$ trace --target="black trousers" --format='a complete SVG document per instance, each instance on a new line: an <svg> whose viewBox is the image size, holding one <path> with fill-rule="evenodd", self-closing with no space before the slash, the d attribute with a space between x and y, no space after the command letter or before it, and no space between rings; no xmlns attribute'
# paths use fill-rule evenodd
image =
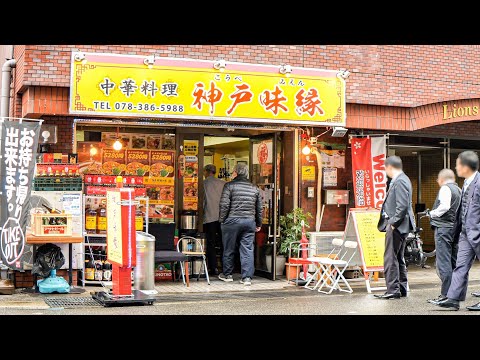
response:
<svg viewBox="0 0 480 360"><path fill-rule="evenodd" d="M441 288L441 295L446 296L451 283L453 270L455 269L458 249L458 243L453 241L454 233L454 228L449 228L439 227L435 229L436 262L436 267L437 273L442 283Z"/></svg>
<svg viewBox="0 0 480 360"><path fill-rule="evenodd" d="M239 248L241 267L241 271L242 279L248 277L252 278L255 270L254 263L254 248L256 224L254 219L244 218L227 218L221 226L222 230L224 250L223 255L223 273L226 275L232 275L234 268L234 261L237 243L239 244Z"/></svg>
<svg viewBox="0 0 480 360"><path fill-rule="evenodd" d="M207 259L207 264L210 272L212 272L217 269L216 244L220 245L221 249L223 249L221 227L219 221L207 223L204 224L204 231L206 235L206 243L207 247L206 251Z"/></svg>
<svg viewBox="0 0 480 360"><path fill-rule="evenodd" d="M386 229L384 263L384 270L387 289L387 293L394 294L407 294L407 270L404 258L404 254L406 242L405 239L406 235L401 234L397 229L393 229L389 224Z"/></svg>

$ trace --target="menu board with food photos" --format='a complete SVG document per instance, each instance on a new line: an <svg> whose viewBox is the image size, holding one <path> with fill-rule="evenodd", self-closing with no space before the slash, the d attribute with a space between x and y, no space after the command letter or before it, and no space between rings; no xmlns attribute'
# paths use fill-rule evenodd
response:
<svg viewBox="0 0 480 360"><path fill-rule="evenodd" d="M157 150L175 150L175 138L174 134L148 134L128 133L102 132L101 141L104 144L105 148L112 148L114 143L117 139L121 141L124 149L134 149Z"/></svg>
<svg viewBox="0 0 480 360"><path fill-rule="evenodd" d="M125 171L126 167L125 162L125 151L118 151L111 149L103 149L102 154L102 170L103 174L108 175L123 175Z"/></svg>
<svg viewBox="0 0 480 360"><path fill-rule="evenodd" d="M150 169L150 151L146 150L139 150L128 149L126 152L126 166L125 175L129 175L144 176L148 174Z"/></svg>
<svg viewBox="0 0 480 360"><path fill-rule="evenodd" d="M150 153L150 177L145 178L146 182L147 195L150 200L149 217L173 220L174 218L174 207L175 191L174 187L175 171L175 152L173 151L157 150L159 151L152 150Z"/></svg>
<svg viewBox="0 0 480 360"><path fill-rule="evenodd" d="M83 170L85 184L87 189L92 190L91 185L100 186L113 186L116 174L124 176L124 182L126 186L140 187L145 189L146 195L149 199L149 218L164 219L170 221L174 221L175 181L175 151L167 150L145 150L129 149L117 151L103 148L100 152L101 156L96 156L95 160L87 161L88 165ZM146 211L144 203L140 207L142 211ZM90 144L88 144L85 151L90 148Z"/></svg>
<svg viewBox="0 0 480 360"><path fill-rule="evenodd" d="M183 210L198 210L198 148L198 140L190 140L184 139L184 158L183 181Z"/></svg>

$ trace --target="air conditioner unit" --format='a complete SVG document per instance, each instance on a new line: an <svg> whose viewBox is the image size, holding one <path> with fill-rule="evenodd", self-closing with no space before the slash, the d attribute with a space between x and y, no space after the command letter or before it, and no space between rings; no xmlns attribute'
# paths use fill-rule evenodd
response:
<svg viewBox="0 0 480 360"><path fill-rule="evenodd" d="M343 127L333 127L332 137L341 137L345 136L345 135L348 131L349 130Z"/></svg>

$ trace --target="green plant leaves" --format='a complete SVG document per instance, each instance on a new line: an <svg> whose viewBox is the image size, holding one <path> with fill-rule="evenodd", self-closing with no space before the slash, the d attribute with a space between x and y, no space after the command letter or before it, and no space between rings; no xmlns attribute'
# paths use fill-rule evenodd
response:
<svg viewBox="0 0 480 360"><path fill-rule="evenodd" d="M292 211L284 215L280 216L280 243L277 249L278 255L288 255L288 251L291 243L300 241L302 236L302 227L301 225L302 219L305 223L305 228L309 228L308 220L314 217L308 212L304 213L303 208L297 208Z"/></svg>

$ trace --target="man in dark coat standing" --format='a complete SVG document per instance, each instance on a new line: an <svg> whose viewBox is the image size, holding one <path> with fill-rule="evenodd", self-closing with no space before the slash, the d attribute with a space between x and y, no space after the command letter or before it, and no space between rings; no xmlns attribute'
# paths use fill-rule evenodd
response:
<svg viewBox="0 0 480 360"><path fill-rule="evenodd" d="M441 307L459 311L459 302L465 300L468 286L469 271L474 261L475 257L480 257L480 230L479 226L480 220L480 176L478 172L479 164L479 159L477 154L472 151L464 151L457 156L456 165L457 176L465 178L462 190L461 204L458 212L455 227L455 240L458 240L458 249L456 266L453 272L450 286L447 294L447 298L433 304ZM480 302L474 305L466 308L469 310L476 311L480 311Z"/></svg>
<svg viewBox="0 0 480 360"><path fill-rule="evenodd" d="M378 224L378 231L386 232L385 241L384 266L385 279L387 287L387 291L382 295L374 295L380 299L397 299L407 295L408 284L407 283L407 270L404 258L404 253L406 241L406 236L414 229L415 225L414 214L412 208L412 185L410 180L407 175L403 172L401 158L397 156L390 156L385 161L385 170L388 177L391 178L390 186L383 203Z"/></svg>

